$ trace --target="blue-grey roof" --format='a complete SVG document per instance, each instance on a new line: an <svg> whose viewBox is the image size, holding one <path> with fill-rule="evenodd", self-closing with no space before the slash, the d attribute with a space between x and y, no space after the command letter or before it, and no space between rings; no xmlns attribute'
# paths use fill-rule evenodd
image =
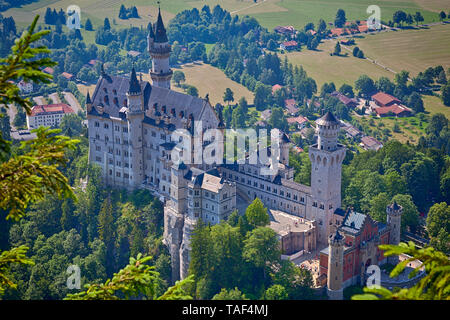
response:
<svg viewBox="0 0 450 320"><path fill-rule="evenodd" d="M342 230L347 232L354 233L358 233L363 225L367 216L364 214L353 211L349 211L345 218L344 219L342 226Z"/></svg>
<svg viewBox="0 0 450 320"><path fill-rule="evenodd" d="M337 208L334 212L334 214L344 217L346 213L346 211L345 211L341 208Z"/></svg>
<svg viewBox="0 0 450 320"><path fill-rule="evenodd" d="M162 18L160 10L159 11L158 16L155 28L155 42L158 43L164 43L168 42L168 40L166 32Z"/></svg>

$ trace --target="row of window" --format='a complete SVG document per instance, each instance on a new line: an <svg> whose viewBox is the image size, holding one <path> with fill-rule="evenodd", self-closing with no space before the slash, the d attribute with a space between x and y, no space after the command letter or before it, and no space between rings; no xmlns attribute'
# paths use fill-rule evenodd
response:
<svg viewBox="0 0 450 320"><path fill-rule="evenodd" d="M291 193L286 191L286 196L284 190L279 190L279 195L288 199L294 198L293 199L294 201L298 201L298 196L294 193L293 197ZM272 188L268 184L266 187L263 183L259 183L259 188L262 190L266 190L267 192L271 192L274 194L278 194L278 189L276 188ZM241 177L240 180L237 175L234 175L234 180L238 182L245 183L245 178ZM253 187L258 188L258 182L253 180ZM251 186L252 185L252 181L249 179L247 179L247 185ZM300 202L302 203L306 202L304 197L300 197ZM228 178L233 179L233 174L229 172Z"/></svg>

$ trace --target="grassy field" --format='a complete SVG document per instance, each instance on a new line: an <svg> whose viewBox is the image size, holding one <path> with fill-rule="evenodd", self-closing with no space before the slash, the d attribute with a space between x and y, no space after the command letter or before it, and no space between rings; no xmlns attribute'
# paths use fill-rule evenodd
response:
<svg viewBox="0 0 450 320"><path fill-rule="evenodd" d="M323 83L333 81L338 88L344 83L354 86L355 81L362 74L366 74L375 79L384 76L393 79L394 74L366 60L353 57L351 53L347 57L341 56L330 56L330 53L333 52L336 41L325 41L319 45L317 52L305 49L300 52L292 52L285 54L294 65L301 65L307 71L308 75L317 81L318 91ZM285 55L280 55L282 61Z"/></svg>
<svg viewBox="0 0 450 320"><path fill-rule="evenodd" d="M410 71L411 75L415 76L420 72L431 66L442 65L446 71L450 66L450 24L432 26L428 29L410 30L406 30L394 32L388 32L372 35L368 35L363 39L358 39L356 45L362 49L366 56L396 71L405 70Z"/></svg>
<svg viewBox="0 0 450 320"><path fill-rule="evenodd" d="M223 103L223 95L226 88L230 88L234 93L234 98L237 102L241 97L245 97L251 105L253 102L253 93L240 84L226 77L226 75L219 69L207 64L188 64L179 69L173 69L184 72L186 79L186 83L194 86L198 89L200 97L204 97L209 93L209 98L212 105L219 103ZM172 84L172 88L177 91L183 92L183 89L179 88Z"/></svg>
<svg viewBox="0 0 450 320"><path fill-rule="evenodd" d="M206 4L212 7L218 4L233 14L249 15L258 19L262 25L268 28L272 28L278 25L292 25L300 28L310 21L316 23L321 18L329 22L333 22L337 11L340 7L346 11L347 19L366 19L369 15L366 11L368 6L374 4L374 0L258 0L256 4L251 0L199 0L195 1L183 0L171 0L161 3L163 13L166 21L181 11L195 7L200 9ZM46 7L66 9L69 5L75 4L81 8L82 21L89 17L95 25L100 25L105 17L116 20L117 25L127 26L131 24L137 26L146 26L150 20L154 21L157 8L156 1L142 0L76 0L43 0L18 8L10 9L3 13L4 16L14 16L19 26L25 26L31 21L34 14L43 14ZM426 23L439 20L437 14L441 9L448 10L448 1L444 0L380 0L375 3L381 8L381 19L387 21L392 20L392 14L397 10L401 9L409 13L422 12ZM119 7L122 3L126 6L136 5L141 16L141 19L118 20Z"/></svg>

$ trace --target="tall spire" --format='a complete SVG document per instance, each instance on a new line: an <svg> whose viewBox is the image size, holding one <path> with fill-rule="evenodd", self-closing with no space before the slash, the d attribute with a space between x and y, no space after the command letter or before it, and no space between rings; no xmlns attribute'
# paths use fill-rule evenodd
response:
<svg viewBox="0 0 450 320"><path fill-rule="evenodd" d="M91 100L90 94L88 90L86 100L85 104L86 103L87 104L91 104L92 103Z"/></svg>
<svg viewBox="0 0 450 320"><path fill-rule="evenodd" d="M168 42L168 40L165 27L162 19L160 7L159 8L158 17L157 19L155 31L155 42L158 43L164 43Z"/></svg>
<svg viewBox="0 0 450 320"><path fill-rule="evenodd" d="M133 94L137 94L141 93L141 87L137 78L136 72L134 66L133 66L131 75L130 80L130 85L128 93Z"/></svg>

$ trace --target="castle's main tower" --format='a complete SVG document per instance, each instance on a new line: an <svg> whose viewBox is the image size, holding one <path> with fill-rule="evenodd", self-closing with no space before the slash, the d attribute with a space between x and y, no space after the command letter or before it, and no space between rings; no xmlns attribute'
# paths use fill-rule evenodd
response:
<svg viewBox="0 0 450 320"><path fill-rule="evenodd" d="M137 78L135 69L133 67L131 75L129 89L126 95L127 97L127 104L128 108L127 112L129 147L128 156L131 166L131 173L129 177L130 187L140 187L144 179L143 158L142 123L144 119L144 104L143 93L139 82Z"/></svg>
<svg viewBox="0 0 450 320"><path fill-rule="evenodd" d="M152 58L152 69L150 70L150 74L154 86L170 89L170 83L173 73L170 67L169 60L171 49L161 15L160 8L159 11L157 21L155 27L151 26L148 37L148 51Z"/></svg>
<svg viewBox="0 0 450 320"><path fill-rule="evenodd" d="M388 205L386 209L387 215L387 224L390 228L390 233L389 244L396 245L400 244L401 226L401 216L403 211L403 207L399 205L394 201L392 204ZM392 256L388 258L388 262L394 264L398 264L398 256Z"/></svg>
<svg viewBox="0 0 450 320"><path fill-rule="evenodd" d="M328 271L327 278L327 292L329 299L334 300L343 300L343 263L344 241L344 237L336 229L336 233L330 236L329 239Z"/></svg>
<svg viewBox="0 0 450 320"><path fill-rule="evenodd" d="M309 155L311 162L311 203L308 205L306 218L317 221L319 230L319 243L326 243L328 236L334 232L332 217L335 210L341 206L341 174L342 162L345 156L346 148L342 145L338 144L338 137L340 126L339 122L332 113L328 112L325 115L316 121L316 132L318 136L318 144L309 147Z"/></svg>

